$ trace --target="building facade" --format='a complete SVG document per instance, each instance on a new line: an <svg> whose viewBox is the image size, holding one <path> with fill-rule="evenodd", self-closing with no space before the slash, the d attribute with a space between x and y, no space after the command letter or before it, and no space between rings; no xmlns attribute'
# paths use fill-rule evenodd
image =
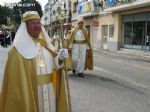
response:
<svg viewBox="0 0 150 112"><path fill-rule="evenodd" d="M108 48L109 49L116 50L123 47L124 48L136 49L141 50L149 50L150 52L150 0L129 0L125 2L120 1L113 6L106 7L104 10L105 12L109 12L112 14L108 17L111 17L112 23L114 26L114 35L113 39L108 36L106 44L107 44ZM104 38L104 36L102 35L103 37L101 38ZM110 30L108 29L107 29L108 31ZM110 33L106 34L109 35L109 34ZM103 44L104 46L104 43Z"/></svg>
<svg viewBox="0 0 150 112"><path fill-rule="evenodd" d="M85 20L85 24L90 33L90 36L93 48L96 50L101 49L106 49L115 51L123 47L124 48L136 49L143 50L150 50L150 0L117 0L119 1L113 0L105 0L107 1L99 0L77 0L73 0L72 5L73 16L72 21L73 25L75 25L78 17L82 16ZM83 5L78 5L81 4Z"/></svg>
<svg viewBox="0 0 150 112"><path fill-rule="evenodd" d="M44 14L42 18L43 23L45 27L47 30L47 32L49 32L50 37L54 37L52 36L56 33L59 34L61 33L60 29L61 25L60 20L62 18L63 25L63 29L66 30L72 29L71 28L71 7L70 9L71 5L71 0L49 0L47 4L45 6Z"/></svg>
<svg viewBox="0 0 150 112"><path fill-rule="evenodd" d="M94 0L96 1L90 0L72 0L72 10L71 8L72 12L72 25L75 26L77 22L78 18L82 17L83 18L84 18L85 27L86 27L89 33L92 45L94 49L97 49L101 46L99 46L100 41L100 37L98 35L99 31L98 33L99 23L99 12L103 11L102 9L101 2Z"/></svg>

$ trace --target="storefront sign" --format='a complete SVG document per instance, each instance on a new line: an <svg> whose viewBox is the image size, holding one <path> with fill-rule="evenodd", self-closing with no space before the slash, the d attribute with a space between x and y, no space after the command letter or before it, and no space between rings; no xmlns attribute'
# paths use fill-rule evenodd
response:
<svg viewBox="0 0 150 112"><path fill-rule="evenodd" d="M99 22L97 21L93 21L93 25L94 27L98 27L99 26Z"/></svg>

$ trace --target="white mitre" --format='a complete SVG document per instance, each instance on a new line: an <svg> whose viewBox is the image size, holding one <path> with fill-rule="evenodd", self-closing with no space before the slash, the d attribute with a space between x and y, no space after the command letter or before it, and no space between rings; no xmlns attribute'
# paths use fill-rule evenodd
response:
<svg viewBox="0 0 150 112"><path fill-rule="evenodd" d="M23 18L22 21L25 22L29 20L36 19L40 20L40 18L39 14L35 11L28 11L23 14Z"/></svg>

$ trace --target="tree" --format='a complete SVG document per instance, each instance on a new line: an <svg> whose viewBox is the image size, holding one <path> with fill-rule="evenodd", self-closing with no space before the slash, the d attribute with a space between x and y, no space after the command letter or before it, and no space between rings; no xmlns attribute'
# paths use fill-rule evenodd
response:
<svg viewBox="0 0 150 112"><path fill-rule="evenodd" d="M8 25L8 20L7 22L8 18L10 18L12 19L13 18L12 13L12 11L9 7L3 6L0 5L0 25L5 24L3 25Z"/></svg>
<svg viewBox="0 0 150 112"><path fill-rule="evenodd" d="M42 16L43 15L41 6L39 2L35 0L21 0L22 5L23 4L28 4L32 6L27 7L23 7L22 6L23 10L22 9L23 13L30 10L31 11L32 10L33 11L37 11L39 14L41 18Z"/></svg>

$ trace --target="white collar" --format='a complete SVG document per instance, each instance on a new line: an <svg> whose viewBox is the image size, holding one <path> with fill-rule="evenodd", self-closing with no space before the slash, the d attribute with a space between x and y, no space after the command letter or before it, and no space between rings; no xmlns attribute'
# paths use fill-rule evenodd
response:
<svg viewBox="0 0 150 112"><path fill-rule="evenodd" d="M21 24L16 34L13 45L15 46L17 50L24 58L29 59L35 58L38 54L38 51L34 42L31 37L27 32L26 28L26 24L25 23L21 23Z"/></svg>
<svg viewBox="0 0 150 112"><path fill-rule="evenodd" d="M13 44L16 48L19 53L25 58L27 59L31 59L35 58L38 54L38 51L36 43L34 42L32 38L28 33L26 29L26 25L25 23L21 23L21 24L15 36L15 38ZM50 47L54 52L55 50L56 49L52 46L51 41L51 40L43 27L42 26L42 30L44 33L45 38L48 44L49 49Z"/></svg>
<svg viewBox="0 0 150 112"><path fill-rule="evenodd" d="M34 42L31 37L28 37L24 38L20 37L17 41L18 42L14 42L14 45L18 51L24 58L29 59L35 58L38 54L38 50L35 43Z"/></svg>

